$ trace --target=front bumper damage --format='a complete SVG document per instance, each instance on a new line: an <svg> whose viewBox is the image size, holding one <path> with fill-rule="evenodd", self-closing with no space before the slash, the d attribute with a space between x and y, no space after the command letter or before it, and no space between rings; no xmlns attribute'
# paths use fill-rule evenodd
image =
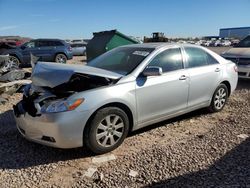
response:
<svg viewBox="0 0 250 188"><path fill-rule="evenodd" d="M93 112L93 109L76 109L63 112L45 112L41 109L55 100L64 100L76 93L100 87L104 87L115 83L122 75L101 69L87 66L50 63L38 62L33 69L32 76L32 84L28 85L24 88L23 99L18 104L14 106L14 111L17 127L22 136L29 140L49 146L61 148L73 148L83 146L83 131L87 121Z"/></svg>
<svg viewBox="0 0 250 188"><path fill-rule="evenodd" d="M42 114L34 117L25 111L25 103L22 99L18 104L14 106L14 112L16 123L17 128L21 135L27 139L34 142L49 146L60 148L72 148L81 147L83 144L82 139L84 126L87 122L88 112L79 112L75 110L71 111L56 113L46 114Z"/></svg>

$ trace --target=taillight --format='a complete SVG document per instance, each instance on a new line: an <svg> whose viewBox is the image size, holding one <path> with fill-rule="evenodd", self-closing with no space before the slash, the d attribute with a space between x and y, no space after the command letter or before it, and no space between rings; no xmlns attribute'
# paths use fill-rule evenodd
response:
<svg viewBox="0 0 250 188"><path fill-rule="evenodd" d="M234 71L237 72L238 72L238 69L236 65L234 65Z"/></svg>

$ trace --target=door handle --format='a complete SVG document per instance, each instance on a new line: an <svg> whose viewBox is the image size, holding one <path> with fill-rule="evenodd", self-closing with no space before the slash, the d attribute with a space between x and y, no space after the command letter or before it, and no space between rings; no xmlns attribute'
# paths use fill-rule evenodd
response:
<svg viewBox="0 0 250 188"><path fill-rule="evenodd" d="M220 72L220 68L216 68L215 71L216 72Z"/></svg>
<svg viewBox="0 0 250 188"><path fill-rule="evenodd" d="M187 76L186 75L182 75L179 79L180 80L186 80L187 78Z"/></svg>

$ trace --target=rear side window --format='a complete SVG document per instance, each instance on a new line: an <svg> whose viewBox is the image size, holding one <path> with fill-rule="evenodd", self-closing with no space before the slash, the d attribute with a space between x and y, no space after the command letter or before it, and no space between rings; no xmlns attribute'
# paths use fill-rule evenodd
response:
<svg viewBox="0 0 250 188"><path fill-rule="evenodd" d="M48 41L38 41L38 47L45 47L49 46L49 45Z"/></svg>
<svg viewBox="0 0 250 188"><path fill-rule="evenodd" d="M183 69L183 63L182 59L181 50L178 48L173 48L164 51L159 54L150 62L148 66L157 66L162 68L163 72L168 72L177 70L182 69Z"/></svg>
<svg viewBox="0 0 250 188"><path fill-rule="evenodd" d="M84 47L84 44L71 44L71 47L75 48L76 47Z"/></svg>
<svg viewBox="0 0 250 188"><path fill-rule="evenodd" d="M52 45L55 46L63 46L64 44L60 41L51 41Z"/></svg>
<svg viewBox="0 0 250 188"><path fill-rule="evenodd" d="M218 64L218 62L209 54L205 51L201 49L197 48L190 47L186 47L185 50L187 56L188 68L193 68L203 66L214 64Z"/></svg>
<svg viewBox="0 0 250 188"><path fill-rule="evenodd" d="M63 43L59 41L53 41L46 40L42 41L38 41L38 46L40 47L44 47L59 46L63 46Z"/></svg>

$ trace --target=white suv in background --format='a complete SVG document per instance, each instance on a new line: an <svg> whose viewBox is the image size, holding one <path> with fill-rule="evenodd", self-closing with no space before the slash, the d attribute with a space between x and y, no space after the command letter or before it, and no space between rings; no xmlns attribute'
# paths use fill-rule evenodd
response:
<svg viewBox="0 0 250 188"><path fill-rule="evenodd" d="M235 46L227 51L221 54L221 56L227 59L232 61L237 64L238 68L238 74L239 78L243 78L250 79L250 35L249 35L241 41Z"/></svg>

